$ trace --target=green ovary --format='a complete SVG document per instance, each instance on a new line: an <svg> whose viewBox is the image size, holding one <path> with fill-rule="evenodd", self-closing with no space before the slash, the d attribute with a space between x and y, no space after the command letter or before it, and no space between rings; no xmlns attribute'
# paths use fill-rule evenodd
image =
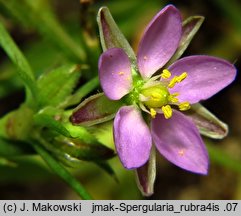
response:
<svg viewBox="0 0 241 216"><path fill-rule="evenodd" d="M168 90L165 86L158 84L160 85L151 86L153 87L146 88L141 91L141 94L145 96L146 98L146 100L142 102L148 107L151 108L159 108L168 104L170 96L170 94Z"/></svg>

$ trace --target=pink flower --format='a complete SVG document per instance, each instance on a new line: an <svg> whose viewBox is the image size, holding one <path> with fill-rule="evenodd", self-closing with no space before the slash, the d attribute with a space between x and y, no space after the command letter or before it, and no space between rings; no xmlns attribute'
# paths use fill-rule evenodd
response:
<svg viewBox="0 0 241 216"><path fill-rule="evenodd" d="M233 81L236 75L236 70L234 66L226 61L215 57L200 55L186 57L176 61L167 68L163 68L173 55L178 47L182 34L182 20L179 12L173 5L168 5L158 13L148 25L140 42L137 54L137 62L131 62L122 48L115 48L109 49L100 56L99 63L99 72L100 82L104 92L107 97L112 100L124 100L127 105L120 108L115 117L114 122L114 139L117 152L120 159L124 167L128 169L133 169L143 166L149 159L152 144L154 144L158 151L167 159L174 164L189 171L202 174L206 174L208 170L208 156L207 151L197 128L191 119L186 116L181 112L189 109L191 105L197 103L202 100L207 99L223 89ZM161 71L160 75L152 76L159 70Z"/></svg>

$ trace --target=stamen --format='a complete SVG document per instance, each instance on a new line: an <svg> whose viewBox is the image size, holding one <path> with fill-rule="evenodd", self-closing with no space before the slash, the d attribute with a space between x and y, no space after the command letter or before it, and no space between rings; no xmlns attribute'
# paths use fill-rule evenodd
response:
<svg viewBox="0 0 241 216"><path fill-rule="evenodd" d="M152 107L150 110L151 117L154 118L155 118L157 113Z"/></svg>
<svg viewBox="0 0 241 216"><path fill-rule="evenodd" d="M144 56L143 59L146 60L149 58L146 56Z"/></svg>
<svg viewBox="0 0 241 216"><path fill-rule="evenodd" d="M178 104L179 110L184 111L185 111L191 108L191 107L189 103L190 102L182 102L184 103L180 103L179 106Z"/></svg>
<svg viewBox="0 0 241 216"><path fill-rule="evenodd" d="M168 88L173 88L174 87L177 82L178 84L178 77L176 76L174 76L168 85Z"/></svg>
<svg viewBox="0 0 241 216"><path fill-rule="evenodd" d="M180 82L184 80L187 76L187 74L188 73L184 72L182 74L177 77L177 81Z"/></svg>
<svg viewBox="0 0 241 216"><path fill-rule="evenodd" d="M172 116L172 109L170 105L165 105L167 106L162 106L162 108L161 108L163 112L165 118L168 119Z"/></svg>
<svg viewBox="0 0 241 216"><path fill-rule="evenodd" d="M171 77L171 72L169 71L170 70L164 69L161 74L161 76L163 79L167 79Z"/></svg>
<svg viewBox="0 0 241 216"><path fill-rule="evenodd" d="M118 75L122 76L123 74L124 76L124 72L120 71L119 73L118 71Z"/></svg>
<svg viewBox="0 0 241 216"><path fill-rule="evenodd" d="M177 97L176 96L178 95L175 94L171 94L173 95L170 95L168 99L170 101L168 102L174 103L178 103L179 101Z"/></svg>
<svg viewBox="0 0 241 216"><path fill-rule="evenodd" d="M187 77L187 73L185 72L182 73L182 74L178 76L174 76L170 82L169 83L168 88L172 88L177 84L175 83L180 83L181 82Z"/></svg>

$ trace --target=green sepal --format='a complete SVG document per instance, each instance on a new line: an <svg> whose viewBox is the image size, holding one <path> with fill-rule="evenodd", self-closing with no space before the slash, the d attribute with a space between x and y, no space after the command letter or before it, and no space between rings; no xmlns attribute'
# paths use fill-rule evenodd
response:
<svg viewBox="0 0 241 216"><path fill-rule="evenodd" d="M102 169L108 174L112 177L113 177L116 182L118 182L118 178L115 172L111 166L105 161L95 161L94 163Z"/></svg>
<svg viewBox="0 0 241 216"><path fill-rule="evenodd" d="M225 137L228 133L228 125L221 121L209 111L204 107L200 104L198 103L191 106L191 109L185 112L192 120L195 123L199 130L201 134L207 137L213 138L216 139L221 139Z"/></svg>
<svg viewBox="0 0 241 216"><path fill-rule="evenodd" d="M123 101L113 101L108 99L103 93L101 93L91 96L82 102L78 107L74 109L73 113L70 118L71 122L75 125L84 125L89 126L105 122L114 118L115 114L119 108L123 105Z"/></svg>
<svg viewBox="0 0 241 216"><path fill-rule="evenodd" d="M166 66L171 64L181 57L182 55L185 51L195 35L198 31L202 24L205 18L202 16L192 16L183 21L182 27L183 25L182 32L182 36L178 47L176 51L172 57L168 62Z"/></svg>
<svg viewBox="0 0 241 216"><path fill-rule="evenodd" d="M100 39L103 51L106 51L107 49L114 48L122 48L128 56L131 62L135 65L136 63L136 57L134 52L127 40L116 24L108 8L106 7L102 7L101 9L100 7L97 17L97 21L99 29L100 37Z"/></svg>
<svg viewBox="0 0 241 216"><path fill-rule="evenodd" d="M89 161L104 160L109 159L115 156L115 154L113 150L105 146L92 138L92 142L87 143L86 140L75 138L60 137L56 137L53 143L55 146L64 152L68 154L72 158L74 158L80 160Z"/></svg>
<svg viewBox="0 0 241 216"><path fill-rule="evenodd" d="M136 179L137 185L139 189L144 196L151 196L154 192L154 185L156 177L156 150L154 146L153 144L151 152L150 157L146 164L143 165L143 166L136 169Z"/></svg>
<svg viewBox="0 0 241 216"><path fill-rule="evenodd" d="M100 143L86 128L79 126L75 126L71 124L68 120L68 112L62 113L54 108L50 107L37 114L34 118L35 125L48 128L50 130L42 130L41 135L42 139L38 136L34 138L40 142L50 151L60 159L61 161L70 166L75 166L75 163L79 160L91 161L98 160L103 160L111 158L115 155L113 150ZM54 119L58 117L58 120Z"/></svg>
<svg viewBox="0 0 241 216"><path fill-rule="evenodd" d="M11 112L6 115L1 119L0 120L0 137L7 139L23 141L28 139L29 135L31 134L32 126L33 113L32 109L28 108L28 107L23 105L17 110Z"/></svg>
<svg viewBox="0 0 241 216"><path fill-rule="evenodd" d="M71 137L70 133L69 132L60 121L56 120L53 116L43 113L39 113L34 116L34 122L36 126L39 126L43 128L45 127L49 129L53 130L67 137Z"/></svg>
<svg viewBox="0 0 241 216"><path fill-rule="evenodd" d="M107 159L112 157L116 155L115 154L113 150L105 145L104 145L97 139L95 135L91 133L91 130L87 130L87 128L82 126L76 126L70 123L71 122L67 122L66 121L65 126L75 140L71 140L75 142L76 142L76 147L79 148L78 146L82 146L89 145L89 147L87 148L91 149L91 147L93 151L101 151L99 152L100 153L96 152L97 156L99 154L108 155L108 157L96 159L95 160ZM89 156L92 157L96 157L94 156ZM97 149L100 148L99 150Z"/></svg>
<svg viewBox="0 0 241 216"><path fill-rule="evenodd" d="M68 64L68 65L63 66L56 69L47 73L43 74L40 78L37 83L39 92L38 95L38 100L40 107L47 106L57 106L65 101L68 96L70 95L77 83L80 77L81 73L81 66L79 65Z"/></svg>

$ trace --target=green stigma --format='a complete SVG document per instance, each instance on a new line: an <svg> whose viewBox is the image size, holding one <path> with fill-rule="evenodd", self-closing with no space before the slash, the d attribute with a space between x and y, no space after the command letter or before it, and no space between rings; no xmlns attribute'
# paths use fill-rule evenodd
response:
<svg viewBox="0 0 241 216"><path fill-rule="evenodd" d="M152 108L159 108L168 104L169 100L170 92L169 94L168 88L160 84L157 85L153 86L143 89L142 88L141 94L145 96L146 98L145 102L144 100L143 102L147 107Z"/></svg>

